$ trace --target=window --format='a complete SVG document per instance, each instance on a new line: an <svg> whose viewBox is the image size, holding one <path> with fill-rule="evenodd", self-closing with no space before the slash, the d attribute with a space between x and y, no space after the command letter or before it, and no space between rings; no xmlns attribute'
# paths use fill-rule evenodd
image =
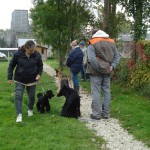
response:
<svg viewBox="0 0 150 150"><path fill-rule="evenodd" d="M41 53L44 54L44 49L42 47Z"/></svg>

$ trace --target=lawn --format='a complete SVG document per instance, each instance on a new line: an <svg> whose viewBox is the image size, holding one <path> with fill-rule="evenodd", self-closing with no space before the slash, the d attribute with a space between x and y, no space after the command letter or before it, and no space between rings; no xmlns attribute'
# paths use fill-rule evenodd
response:
<svg viewBox="0 0 150 150"><path fill-rule="evenodd" d="M23 104L23 123L16 123L15 121L16 117L14 105L14 84L10 85L7 84L7 72L8 62L0 62L0 121L0 138L1 136L0 145L0 149L3 150L30 150L30 149L34 150L38 149L39 150L89 150L99 150L104 140L94 134L94 132L86 128L85 124L80 122L76 119L61 117L60 114L61 108L64 102L64 98L62 97L60 98L56 97L56 93L57 89L54 83L54 79L43 72L42 78L37 87L37 92L43 92L43 90L50 89L54 91L55 97L50 100L51 108L51 112L43 114L40 114L34 107L34 117L27 117L27 96L26 92L24 93Z"/></svg>
<svg viewBox="0 0 150 150"><path fill-rule="evenodd" d="M121 123L123 128L124 128L138 140L142 141L143 142L149 147L150 147L150 99L145 98L141 96L139 96L137 92L133 90L129 87L123 87L118 85L113 82L112 81L111 88L111 100L112 98L111 105L111 117L119 119L119 120ZM80 82L81 86L85 88L90 94L90 83L88 82ZM55 68L58 64L57 61L53 60L49 60L45 62ZM64 71L65 73L69 75L70 75L69 71L65 66ZM80 74L79 77L80 79Z"/></svg>
<svg viewBox="0 0 150 150"><path fill-rule="evenodd" d="M19 124L15 122L16 115L14 105L14 84L10 85L7 84L7 70L8 62L0 62L0 115L0 138L1 136L0 145L0 149L5 150L15 149L17 150L24 149L29 150L27 149L56 150L92 150L99 150L101 146L104 141L99 137L98 137L91 131L86 128L84 123L82 123L75 119L64 118L59 115L62 106L64 102L64 97L59 98L55 96L55 97L50 100L50 103L52 108L51 112L43 114L39 114L35 107L34 112L34 116L30 118L27 115L27 96L25 91L23 102L23 123ZM117 85L112 82L111 87L112 100L111 105L111 117L119 119L123 127L138 140L143 142L150 147L150 100L147 99L138 95L136 92L129 88L121 87ZM42 78L37 87L37 92L49 89L53 90L55 95L57 90L53 78L49 76L45 73L43 73ZM52 59L44 62L57 69L58 64L56 60ZM90 82L80 82L82 87L83 87L90 92ZM70 75L68 68L64 68L64 72Z"/></svg>

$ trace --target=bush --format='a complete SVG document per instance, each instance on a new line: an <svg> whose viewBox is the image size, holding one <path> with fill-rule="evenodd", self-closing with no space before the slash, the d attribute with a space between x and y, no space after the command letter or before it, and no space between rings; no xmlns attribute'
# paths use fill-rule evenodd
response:
<svg viewBox="0 0 150 150"><path fill-rule="evenodd" d="M130 78L129 73L130 75L129 71L130 72L128 65L128 59L124 58L122 58L121 57L120 62L117 68L114 73L113 78L114 79L116 80L114 81L122 85L127 85L129 82Z"/></svg>
<svg viewBox="0 0 150 150"><path fill-rule="evenodd" d="M131 54L131 58L129 59L122 58L116 70L115 69L115 74L113 75L113 79L117 79L114 81L122 85L131 85L133 89L137 90L138 92L139 93L147 97L150 97L150 41L139 41L136 45L136 52L134 48ZM135 60L135 51L136 53L136 63Z"/></svg>
<svg viewBox="0 0 150 150"><path fill-rule="evenodd" d="M148 98L150 98L150 82L148 83L142 87L138 89L138 93Z"/></svg>
<svg viewBox="0 0 150 150"><path fill-rule="evenodd" d="M135 65L135 66L132 72L131 73L131 83L132 87L136 89L136 90L140 90L140 93L142 93L146 96L149 96L150 98L150 92L149 92L150 90L148 91L150 83L150 70L149 63L150 65L150 60L142 61L144 60L139 59Z"/></svg>

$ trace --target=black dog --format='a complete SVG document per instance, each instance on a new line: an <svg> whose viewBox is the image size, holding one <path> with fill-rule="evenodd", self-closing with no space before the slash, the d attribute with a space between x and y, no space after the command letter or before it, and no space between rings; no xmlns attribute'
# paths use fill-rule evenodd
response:
<svg viewBox="0 0 150 150"><path fill-rule="evenodd" d="M80 109L80 97L77 92L77 91L69 87L64 85L60 90L57 96L59 97L61 96L65 96L66 99L64 104L62 108L61 115L62 116L72 118L77 118L81 116Z"/></svg>
<svg viewBox="0 0 150 150"><path fill-rule="evenodd" d="M45 111L45 107L47 112L50 111L51 107L50 108L49 100L47 99L52 99L50 98L54 97L54 95L52 91L51 90L47 90L44 94L44 96L42 93L38 93L37 96L38 100L36 106L38 111L40 111L40 113L44 113Z"/></svg>

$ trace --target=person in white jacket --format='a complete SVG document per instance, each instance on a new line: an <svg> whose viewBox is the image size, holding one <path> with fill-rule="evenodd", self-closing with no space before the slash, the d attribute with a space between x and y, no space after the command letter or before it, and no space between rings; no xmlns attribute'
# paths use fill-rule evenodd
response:
<svg viewBox="0 0 150 150"><path fill-rule="evenodd" d="M89 81L90 79L88 74L86 74L87 62L87 47L85 46L85 42L83 41L82 40L79 44L80 47L84 55L83 56L83 62L81 72L81 81L85 81L85 80Z"/></svg>

